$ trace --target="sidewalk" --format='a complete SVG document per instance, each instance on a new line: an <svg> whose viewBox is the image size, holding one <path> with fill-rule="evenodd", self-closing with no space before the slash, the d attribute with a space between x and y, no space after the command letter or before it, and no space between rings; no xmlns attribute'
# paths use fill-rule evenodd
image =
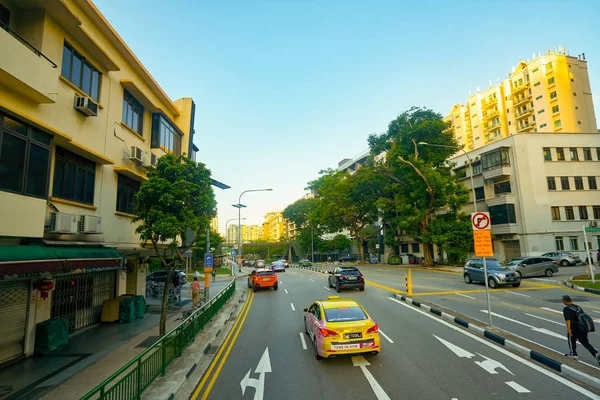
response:
<svg viewBox="0 0 600 400"><path fill-rule="evenodd" d="M126 324L98 324L78 334L71 336L67 347L49 355L30 357L1 371L0 376L0 399L78 399L152 344L158 339L158 326L160 318L160 300L149 297L147 301L147 309L145 318ZM182 302L170 306L167 316L167 331L179 324L176 320L181 317L180 310L191 307L191 300L188 296L189 284L182 286ZM210 282L209 298L213 297L231 281L230 275L217 275L216 282ZM244 277L247 271L235 277Z"/></svg>

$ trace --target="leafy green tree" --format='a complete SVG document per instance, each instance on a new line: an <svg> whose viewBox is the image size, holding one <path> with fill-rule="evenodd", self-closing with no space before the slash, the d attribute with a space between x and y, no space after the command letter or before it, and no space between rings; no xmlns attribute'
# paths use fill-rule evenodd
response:
<svg viewBox="0 0 600 400"><path fill-rule="evenodd" d="M196 260L204 261L204 254L210 251L206 249L206 230L204 230L196 236L196 240L194 246L194 256ZM209 236L210 248L214 248L217 253L223 243L225 243L225 239L217 232L211 230Z"/></svg>
<svg viewBox="0 0 600 400"><path fill-rule="evenodd" d="M470 216L463 213L449 213L440 215L433 220L431 228L432 237L432 241L443 248L448 256L448 262L451 264L464 264L468 257L469 253L473 252L473 237Z"/></svg>
<svg viewBox="0 0 600 400"><path fill-rule="evenodd" d="M378 199L377 205L382 211L384 220L393 230L386 238L387 243L398 244L399 237L406 233L424 244L424 266L433 266L433 249L434 237L432 229L433 222L439 215L449 213L454 217L453 223L462 224L458 210L469 200L465 186L457 182L446 160L459 149L450 128L450 124L443 121L442 115L429 109L414 107L401 114L390 123L386 132L379 135L371 135L368 139L372 155L385 154L382 158L375 162L378 173L388 181L383 185L385 194ZM450 147L418 146L422 142Z"/></svg>
<svg viewBox="0 0 600 400"><path fill-rule="evenodd" d="M139 224L135 231L140 235L142 247L151 246L155 252L167 274L163 295L160 322L160 336L166 334L166 315L168 299L168 285L171 281L175 266L185 262L182 254L189 250L195 242L195 236L207 228L211 219L216 213L216 203L211 183L211 172L201 163L197 163L186 157L167 154L159 158L156 168L148 170L148 180L142 184L136 196L136 216L132 221ZM188 238L188 229L192 232L194 237ZM185 245L180 247L178 241Z"/></svg>
<svg viewBox="0 0 600 400"><path fill-rule="evenodd" d="M333 243L333 247L338 253L350 247L351 245L351 241L346 235L342 234L338 234L336 235L335 235L332 241Z"/></svg>

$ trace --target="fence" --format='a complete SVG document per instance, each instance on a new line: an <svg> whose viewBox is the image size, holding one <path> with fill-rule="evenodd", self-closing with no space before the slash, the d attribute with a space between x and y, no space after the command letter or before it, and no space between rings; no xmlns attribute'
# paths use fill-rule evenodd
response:
<svg viewBox="0 0 600 400"><path fill-rule="evenodd" d="M91 391L81 398L81 400L95 399L106 400L129 400L140 399L142 392L160 375L164 375L167 367L174 359L181 355L183 350L212 319L235 291L235 279L213 298L197 310L176 327L104 381Z"/></svg>

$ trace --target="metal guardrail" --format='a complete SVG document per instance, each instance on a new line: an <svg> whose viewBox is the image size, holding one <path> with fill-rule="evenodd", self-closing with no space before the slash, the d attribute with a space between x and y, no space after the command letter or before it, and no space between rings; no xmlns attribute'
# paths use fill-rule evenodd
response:
<svg viewBox="0 0 600 400"><path fill-rule="evenodd" d="M129 400L140 399L142 394L159 375L164 375L167 367L171 362L182 354L183 350L189 343L194 341L196 334L206 326L235 291L235 279L229 285L222 290L213 298L193 313L180 324L165 335L155 343L105 380L84 396L80 400L98 399L103 400Z"/></svg>
<svg viewBox="0 0 600 400"><path fill-rule="evenodd" d="M1 22L0 23L0 27L10 34L37 55L45 59L51 64L53 68L57 68L57 65L40 51L10 28L6 25Z"/></svg>

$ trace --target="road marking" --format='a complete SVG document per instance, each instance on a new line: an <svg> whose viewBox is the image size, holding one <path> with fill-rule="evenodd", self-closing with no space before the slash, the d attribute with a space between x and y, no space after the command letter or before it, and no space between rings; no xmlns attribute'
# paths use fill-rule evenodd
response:
<svg viewBox="0 0 600 400"><path fill-rule="evenodd" d="M280 280L280 284L283 284L282 280L281 282Z"/></svg>
<svg viewBox="0 0 600 400"><path fill-rule="evenodd" d="M593 312L600 313L600 311L594 310L593 311Z"/></svg>
<svg viewBox="0 0 600 400"><path fill-rule="evenodd" d="M324 286L323 286L325 289L329 291L331 289L329 288L328 288Z"/></svg>
<svg viewBox="0 0 600 400"><path fill-rule="evenodd" d="M353 365L359 367L365 376L376 396L378 400L391 400L390 398L368 370L367 366L371 364L362 356L353 356L352 359Z"/></svg>
<svg viewBox="0 0 600 400"><path fill-rule="evenodd" d="M512 291L506 290L503 292L507 293L511 293L512 294L521 296L526 297L531 297L531 296L519 293L514 292Z"/></svg>
<svg viewBox="0 0 600 400"><path fill-rule="evenodd" d="M556 280L541 278L531 278L535 280L544 281L551 282L556 284L557 282Z"/></svg>
<svg viewBox="0 0 600 400"><path fill-rule="evenodd" d="M513 381L508 381L510 382L505 382L507 385L519 393L530 393L530 391L524 387L517 383Z"/></svg>
<svg viewBox="0 0 600 400"><path fill-rule="evenodd" d="M295 311L295 307L294 307L293 303L290 303L292 310Z"/></svg>
<svg viewBox="0 0 600 400"><path fill-rule="evenodd" d="M562 311L556 310L546 307L539 307L542 309L559 314L564 315ZM600 323L600 319L597 319L593 318L594 322L599 323Z"/></svg>
<svg viewBox="0 0 600 400"><path fill-rule="evenodd" d="M485 361L479 362L480 361L475 361L475 365L476 364L491 374L497 374L499 373L495 370L498 368L503 370L509 373L514 376L514 374L501 363L485 356L479 353L476 353L480 356L485 359Z"/></svg>
<svg viewBox="0 0 600 400"><path fill-rule="evenodd" d="M469 359L475 356L475 355L467 351L458 346L454 345L454 344L443 339L435 335L432 335L439 341L443 344L456 355L461 358L467 358Z"/></svg>
<svg viewBox="0 0 600 400"><path fill-rule="evenodd" d="M459 293L454 293L457 295L471 299L475 300L477 299L471 296L466 295Z"/></svg>
<svg viewBox="0 0 600 400"><path fill-rule="evenodd" d="M518 362L523 364L548 377L578 392L591 399L596 399L599 397L596 394L565 379L525 359L518 355L514 354L509 351L483 339L454 325L413 306L409 305L404 302L391 297L387 298L411 310L427 317L475 340L491 348L496 350Z"/></svg>
<svg viewBox="0 0 600 400"><path fill-rule="evenodd" d="M532 317L549 322L557 325L564 326L564 324L558 322L545 318L532 314L528 313L524 313L524 314L529 316Z"/></svg>
<svg viewBox="0 0 600 400"><path fill-rule="evenodd" d="M379 333L387 340L391 343L393 344L395 342L390 338L380 329L379 328Z"/></svg>
<svg viewBox="0 0 600 400"><path fill-rule="evenodd" d="M287 289L284 289L285 293L288 294L288 293Z"/></svg>
<svg viewBox="0 0 600 400"><path fill-rule="evenodd" d="M265 374L272 372L269 354L268 351L268 347L267 347L260 360L254 372L259 374L259 379L250 378L251 370L250 368L240 383L243 396L247 387L250 386L255 388L255 393L254 400L262 400L264 395L264 388Z"/></svg>
<svg viewBox="0 0 600 400"><path fill-rule="evenodd" d="M565 336L549 330L544 328L539 328L522 322L517 320L512 319L508 317L492 312L491 314L499 318L507 320L512 322L526 327L529 328L534 331L546 334L547 335L562 339L566 338L565 337ZM482 312L487 314L489 312L486 310L479 310Z"/></svg>
<svg viewBox="0 0 600 400"><path fill-rule="evenodd" d="M315 282L313 279L309 278L310 281Z"/></svg>
<svg viewBox="0 0 600 400"><path fill-rule="evenodd" d="M304 333L301 332L299 333L302 345L302 348L305 350L307 350L307 347L304 336Z"/></svg>

